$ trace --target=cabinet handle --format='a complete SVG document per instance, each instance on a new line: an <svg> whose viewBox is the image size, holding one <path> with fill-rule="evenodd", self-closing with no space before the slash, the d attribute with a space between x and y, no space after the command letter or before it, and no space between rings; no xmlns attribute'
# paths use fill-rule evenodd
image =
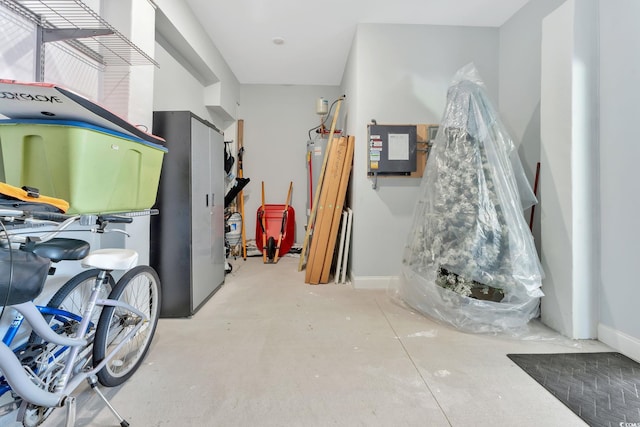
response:
<svg viewBox="0 0 640 427"><path fill-rule="evenodd" d="M209 204L209 197L208 192L205 196L206 200L205 201L205 206L207 206L208 208Z"/></svg>
<svg viewBox="0 0 640 427"><path fill-rule="evenodd" d="M215 194L213 192L211 195L211 205L212 207L216 204L214 202L214 198Z"/></svg>

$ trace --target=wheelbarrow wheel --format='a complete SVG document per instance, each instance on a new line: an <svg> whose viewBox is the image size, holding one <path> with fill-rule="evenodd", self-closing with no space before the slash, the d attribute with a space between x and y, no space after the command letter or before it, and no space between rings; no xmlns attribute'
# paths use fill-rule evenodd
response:
<svg viewBox="0 0 640 427"><path fill-rule="evenodd" d="M267 256L269 260L273 260L276 250L276 241L274 237L269 237L267 243Z"/></svg>

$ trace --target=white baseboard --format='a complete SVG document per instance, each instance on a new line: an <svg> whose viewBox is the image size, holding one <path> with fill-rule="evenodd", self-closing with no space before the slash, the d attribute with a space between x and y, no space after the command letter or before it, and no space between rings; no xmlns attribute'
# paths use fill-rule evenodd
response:
<svg viewBox="0 0 640 427"><path fill-rule="evenodd" d="M388 289L391 285L396 285L399 278L396 276L353 276L353 274L350 278L351 284L354 289Z"/></svg>
<svg viewBox="0 0 640 427"><path fill-rule="evenodd" d="M608 345L619 352L635 360L640 362L640 339L628 335L607 326L600 324L598 326L598 340Z"/></svg>

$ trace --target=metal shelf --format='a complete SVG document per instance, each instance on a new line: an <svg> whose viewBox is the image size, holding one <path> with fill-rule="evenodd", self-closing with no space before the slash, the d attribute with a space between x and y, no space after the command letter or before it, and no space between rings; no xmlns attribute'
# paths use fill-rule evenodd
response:
<svg viewBox="0 0 640 427"><path fill-rule="evenodd" d="M101 17L92 9L80 0L0 0L0 4L23 17L34 23L38 31L37 52L41 53L44 43L63 41L75 49L104 66L115 65L147 65L151 64L158 66L157 62Z"/></svg>

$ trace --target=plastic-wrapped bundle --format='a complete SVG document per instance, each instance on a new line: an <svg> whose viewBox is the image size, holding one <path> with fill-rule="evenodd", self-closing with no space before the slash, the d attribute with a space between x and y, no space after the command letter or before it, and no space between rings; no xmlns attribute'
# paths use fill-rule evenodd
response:
<svg viewBox="0 0 640 427"><path fill-rule="evenodd" d="M514 145L500 121L489 99L473 65L469 64L458 71L448 91L445 112L429 156L403 261L403 276L397 292L404 302L423 313L468 332L517 333L525 329L528 321L538 315L542 271L531 234L523 216L523 209L535 203L535 198L526 178Z"/></svg>

